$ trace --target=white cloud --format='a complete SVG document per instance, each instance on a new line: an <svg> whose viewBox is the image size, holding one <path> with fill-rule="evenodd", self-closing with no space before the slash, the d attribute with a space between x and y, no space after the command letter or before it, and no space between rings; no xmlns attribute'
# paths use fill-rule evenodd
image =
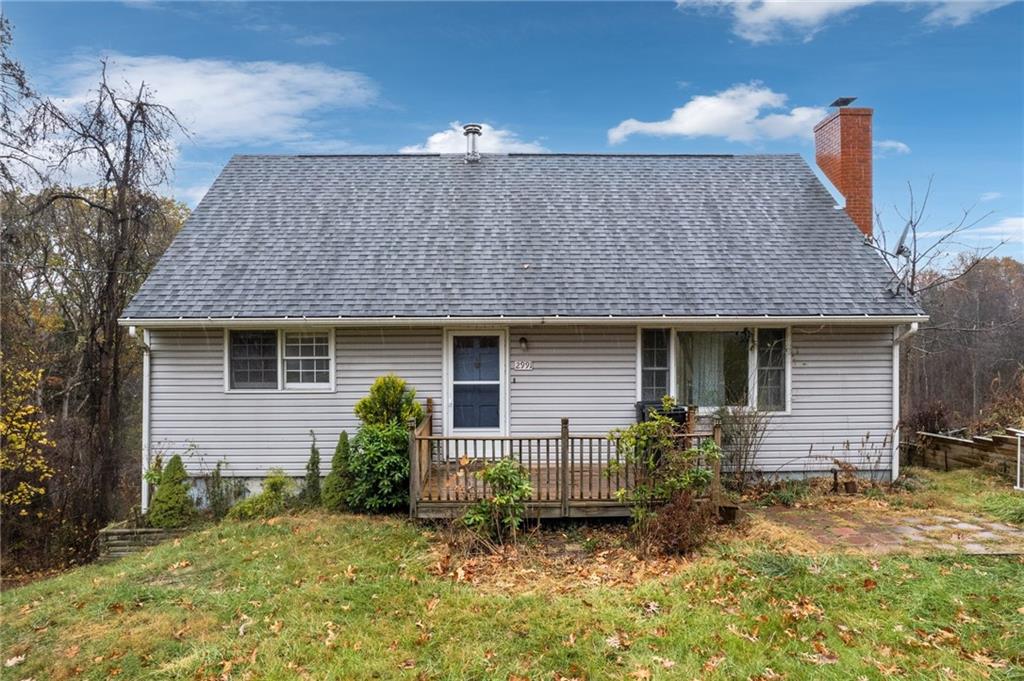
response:
<svg viewBox="0 0 1024 681"><path fill-rule="evenodd" d="M695 96L681 107L675 109L667 120L648 122L629 118L608 131L609 144L619 144L633 134L694 137L703 136L722 137L730 141L753 142L766 139L809 138L813 137L813 126L825 116L827 110L817 107L795 107L786 112L767 113L785 107L787 96L773 91L757 81L746 84L737 84L716 94Z"/></svg>
<svg viewBox="0 0 1024 681"><path fill-rule="evenodd" d="M750 42L759 43L778 39L786 30L796 30L803 34L805 39L809 39L831 19L857 7L870 4L876 0L798 0L794 1L776 0L677 0L677 6L731 11L733 16L733 32Z"/></svg>
<svg viewBox="0 0 1024 681"><path fill-rule="evenodd" d="M993 225L971 229L965 234L987 241L1004 241L1008 243L1024 244L1024 216L1004 217Z"/></svg>
<svg viewBox="0 0 1024 681"><path fill-rule="evenodd" d="M319 46L328 46L336 44L341 39L338 34L330 32L325 33L311 34L296 37L293 42L298 45L310 47Z"/></svg>
<svg viewBox="0 0 1024 681"><path fill-rule="evenodd" d="M477 142L477 150L482 153L542 153L548 150L538 141L525 141L519 138L517 134L507 129L497 129L485 122L482 126L482 133ZM404 154L425 153L465 153L466 143L461 122L455 121L449 124L449 128L430 135L425 143L402 147L399 151Z"/></svg>
<svg viewBox="0 0 1024 681"><path fill-rule="evenodd" d="M996 200L1003 196L1001 192L985 192L980 195L979 200L985 202Z"/></svg>
<svg viewBox="0 0 1024 681"><path fill-rule="evenodd" d="M319 64L305 64L264 61L245 62L210 59L186 59L169 56L133 56L108 54L108 75L112 83L130 83L134 88L144 81L154 89L156 100L172 109L198 142L210 145L229 146L242 144L293 143L315 138L310 129L313 115L332 109L365 107L377 102L377 88L372 80L359 72L340 70ZM68 66L64 97L59 98L64 105L88 101L99 77L97 60L83 58Z"/></svg>
<svg viewBox="0 0 1024 681"><path fill-rule="evenodd" d="M1024 244L1024 216L1013 216L1003 218L994 224L983 227L971 228L960 233L955 237L962 242L1005 242L1009 244ZM942 230L934 230L918 233L920 238L932 238L944 236L949 232Z"/></svg>
<svg viewBox="0 0 1024 681"><path fill-rule="evenodd" d="M720 0L677 0L677 7L729 12L733 16L733 33L752 43L762 43L774 41L795 33L807 42L830 22L860 7L883 3L902 6L922 7L928 9L922 20L927 26L960 26L983 14L1008 4L1014 0Z"/></svg>
<svg viewBox="0 0 1024 681"><path fill-rule="evenodd" d="M1013 0L948 0L948 1L928 4L934 5L923 19L924 23L931 26L961 26L968 23L979 16L1006 5L1012 4Z"/></svg>
<svg viewBox="0 0 1024 681"><path fill-rule="evenodd" d="M874 146L880 157L884 157L890 154L903 155L911 154L911 148L906 144L897 140L878 140L874 142Z"/></svg>

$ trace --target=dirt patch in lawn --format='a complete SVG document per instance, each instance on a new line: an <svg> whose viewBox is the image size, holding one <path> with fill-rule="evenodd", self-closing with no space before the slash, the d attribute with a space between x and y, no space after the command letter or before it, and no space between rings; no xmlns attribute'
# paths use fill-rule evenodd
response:
<svg viewBox="0 0 1024 681"><path fill-rule="evenodd" d="M510 545L493 552L482 552L468 548L464 542L453 538L450 532L438 531L431 538L431 570L434 574L472 585L484 591L527 593L567 593L596 586L632 586L646 581L670 578L687 569L700 556L640 556L630 547L628 530L625 525L617 524L604 527L579 526L570 529L542 527L529 532L514 546Z"/></svg>

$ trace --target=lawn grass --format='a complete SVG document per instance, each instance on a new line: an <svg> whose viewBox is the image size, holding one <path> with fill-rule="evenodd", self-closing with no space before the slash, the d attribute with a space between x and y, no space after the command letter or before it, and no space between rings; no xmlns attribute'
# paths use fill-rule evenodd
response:
<svg viewBox="0 0 1024 681"><path fill-rule="evenodd" d="M5 679L123 678L398 679L692 679L762 679L937 678L1022 678L1024 662L1024 560L1002 557L867 558L831 555L812 558L782 554L736 539L724 540L693 561L673 563L671 574L641 578L627 584L568 578L550 584L542 579L492 576L485 586L458 580L458 565L436 571L437 547L429 530L400 519L310 513L280 518L268 523L222 523L111 564L85 567L2 594L2 640ZM609 560L596 550L593 561Z"/></svg>
<svg viewBox="0 0 1024 681"><path fill-rule="evenodd" d="M918 483L918 488L905 495L906 499L894 498L904 505L914 508L939 508L986 514L1005 523L1024 526L1024 493L1012 491L1012 482L979 469L964 469L947 472L941 472L915 467L905 469L904 473Z"/></svg>

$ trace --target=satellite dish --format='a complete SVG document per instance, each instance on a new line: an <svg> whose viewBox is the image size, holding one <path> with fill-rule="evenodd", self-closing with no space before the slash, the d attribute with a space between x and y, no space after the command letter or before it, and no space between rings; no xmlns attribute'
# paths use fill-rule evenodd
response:
<svg viewBox="0 0 1024 681"><path fill-rule="evenodd" d="M894 253L896 256L905 255L910 255L909 249L904 245L912 223L908 220L898 242Z"/></svg>

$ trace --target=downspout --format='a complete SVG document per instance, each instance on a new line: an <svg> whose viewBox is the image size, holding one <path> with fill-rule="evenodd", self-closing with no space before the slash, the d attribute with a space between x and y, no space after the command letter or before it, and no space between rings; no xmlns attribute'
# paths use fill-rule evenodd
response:
<svg viewBox="0 0 1024 681"><path fill-rule="evenodd" d="M141 497L140 502L141 512L145 513L148 509L149 501L149 484L146 479L149 470L150 458L150 392L151 356L150 333L149 329L143 329L141 345L143 350L142 401L142 420L141 429L142 433L141 454ZM129 329L131 335L134 335L134 327Z"/></svg>
<svg viewBox="0 0 1024 681"><path fill-rule="evenodd" d="M919 328L918 322L912 322L901 332L902 326L894 327L894 339L892 351L892 440L892 463L891 482L897 480L900 473L900 431L899 427L900 417L900 349L902 342L915 334Z"/></svg>

